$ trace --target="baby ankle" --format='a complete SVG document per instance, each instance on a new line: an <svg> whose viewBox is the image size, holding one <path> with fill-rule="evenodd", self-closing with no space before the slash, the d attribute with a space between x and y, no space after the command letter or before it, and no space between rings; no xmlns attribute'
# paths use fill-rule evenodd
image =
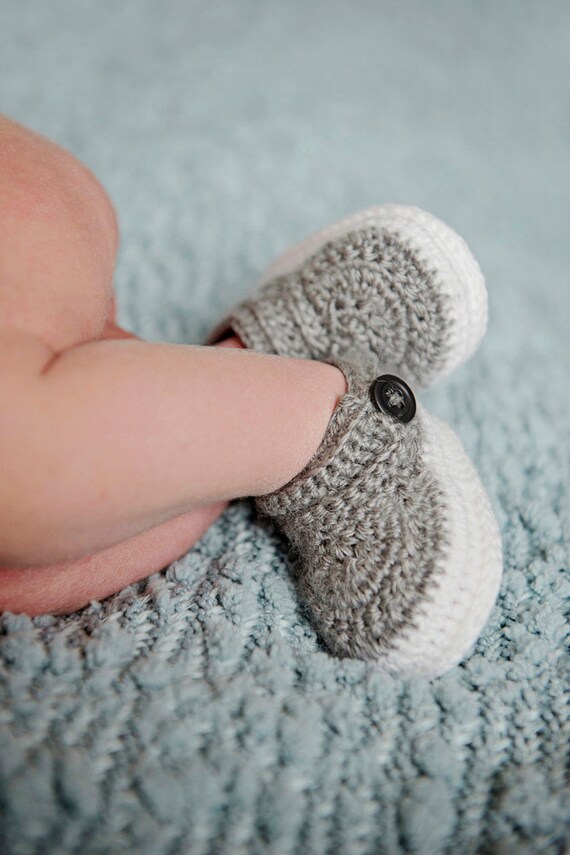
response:
<svg viewBox="0 0 570 855"><path fill-rule="evenodd" d="M246 349L246 346L241 340L234 332L233 330L229 329L225 335L220 339L214 342L213 341L213 346L220 347L233 348L237 348Z"/></svg>

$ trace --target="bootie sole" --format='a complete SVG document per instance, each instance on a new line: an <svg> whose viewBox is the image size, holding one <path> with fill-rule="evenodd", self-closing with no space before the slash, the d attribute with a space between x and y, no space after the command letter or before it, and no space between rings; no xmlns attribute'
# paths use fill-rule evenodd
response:
<svg viewBox="0 0 570 855"><path fill-rule="evenodd" d="M430 213L413 206L394 204L386 204L365 209L348 216L320 230L285 251L272 262L263 274L258 284L258 288L272 279L296 270L325 244L349 233L371 227L397 234L426 268L434 273L434 279L445 296L449 322L449 339L446 359L436 372L426 373L419 382L425 388L448 374L472 356L486 330L488 298L483 275L465 241L449 226Z"/></svg>

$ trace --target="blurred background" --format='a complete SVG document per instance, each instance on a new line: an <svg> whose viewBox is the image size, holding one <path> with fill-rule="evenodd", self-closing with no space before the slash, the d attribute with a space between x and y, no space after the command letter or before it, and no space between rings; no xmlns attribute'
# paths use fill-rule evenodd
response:
<svg viewBox="0 0 570 855"><path fill-rule="evenodd" d="M491 335L498 347L550 349L557 360L568 356L570 193L570 15L566 2L422 0L315 0L311 2L158 0L26 0L17 4L4 0L0 7L0 110L69 148L92 168L110 192L120 215L122 247L117 280L121 321L143 336L174 341L200 341L224 308L247 290L278 250L334 219L366 205L392 201L418 204L448 221L468 240L487 277L491 299Z"/></svg>
<svg viewBox="0 0 570 855"><path fill-rule="evenodd" d="M149 339L198 344L234 300L246 294L275 254L310 232L364 206L391 201L413 203L438 215L467 239L486 276L490 298L490 329L474 359L424 397L430 408L451 422L474 460L501 524L505 571L499 599L477 647L465 662L432 685L373 673L364 663L337 661L323 650L297 603L286 549L245 502L235 503L193 550L162 573L67 618L0 615L0 697L4 697L0 759L0 821L15 852L212 853L443 853L484 852L561 855L570 839L566 759L568 744L568 487L570 334L570 8L566 0L282 0L0 0L0 110L62 144L84 161L106 186L118 210L122 239L116 279L120 323Z"/></svg>

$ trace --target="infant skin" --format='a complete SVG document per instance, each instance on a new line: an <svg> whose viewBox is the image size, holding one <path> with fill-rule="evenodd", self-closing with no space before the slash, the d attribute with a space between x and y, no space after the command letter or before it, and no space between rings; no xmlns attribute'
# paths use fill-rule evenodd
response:
<svg viewBox="0 0 570 855"><path fill-rule="evenodd" d="M283 485L302 469L317 449L336 404L346 389L345 378L336 367L316 361L276 357L245 350L235 335L213 348L145 342L117 325L113 275L119 238L116 214L108 196L93 174L66 150L0 115L0 565L0 609L31 614L69 612L161 569L186 552L235 497L265 494Z"/></svg>

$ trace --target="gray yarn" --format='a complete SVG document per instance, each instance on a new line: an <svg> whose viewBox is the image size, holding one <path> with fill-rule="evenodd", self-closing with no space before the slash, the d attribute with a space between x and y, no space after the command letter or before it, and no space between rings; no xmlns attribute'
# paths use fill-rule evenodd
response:
<svg viewBox="0 0 570 855"><path fill-rule="evenodd" d="M450 323L445 296L434 280L434 274L425 267L412 250L397 234L370 226L347 234L325 244L296 270L265 283L257 292L234 308L220 329L232 327L250 348L285 356L322 359L341 354L348 348L359 347L398 367L399 373L421 382L424 377L433 376L445 361L449 346L448 331Z"/></svg>
<svg viewBox="0 0 570 855"><path fill-rule="evenodd" d="M307 468L280 491L256 501L259 512L276 520L299 557L296 582L300 600L329 649L337 655L374 660L413 625L415 611L434 580L433 573L442 544L444 514L438 486L422 464L419 421L405 425L376 411L371 402L368 389L375 376L371 362L387 358L414 378L432 374L445 359L448 324L444 297L432 277L397 235L368 226L326 243L295 271L267 282L257 293L234 308L226 321L252 349L293 357L323 359L341 367L352 387L337 409L321 446Z"/></svg>
<svg viewBox="0 0 570 855"><path fill-rule="evenodd" d="M375 409L370 396L370 385L377 374L353 352L348 356L334 361L347 377L348 391L337 406L320 447L305 469L280 490L255 500L259 511L277 522L299 556L296 579L300 600L324 642L336 655L373 659L394 645L398 637L413 625L415 614L427 591L438 583L433 573L445 539L444 508L438 485L422 463L422 429L417 418L406 424Z"/></svg>
<svg viewBox="0 0 570 855"><path fill-rule="evenodd" d="M569 119L559 107L567 97L566 55L570 26L567 3L516 4L441 3L329 3L261 3L248 0L189 5L185 0L99 3L29 0L0 4L2 110L73 148L109 186L120 210L124 248L118 276L120 319L142 336L163 341L198 342L280 248L330 219L384 197L417 202L460 226L485 264L493 307L490 331L476 358L450 381L430 391L425 403L455 426L475 460L501 521L507 563L500 599L476 648L463 664L431 682L376 673L368 663L328 656L300 609L290 577L289 552L246 502L235 503L191 551L160 573L64 619L0 616L0 853L7 855L557 855L570 851L568 609L570 578L568 375L570 368L567 214L570 179ZM467 50L451 49L469 32Z"/></svg>

